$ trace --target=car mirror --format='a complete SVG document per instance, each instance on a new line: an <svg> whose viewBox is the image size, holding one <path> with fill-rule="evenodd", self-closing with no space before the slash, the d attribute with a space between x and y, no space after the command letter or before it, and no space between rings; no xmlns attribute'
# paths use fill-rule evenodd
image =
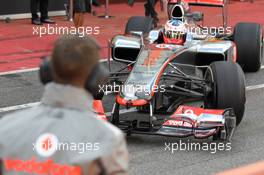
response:
<svg viewBox="0 0 264 175"><path fill-rule="evenodd" d="M156 41L159 37L159 35L160 31L158 30L154 30L150 31L150 32L148 36L148 40L152 43Z"/></svg>
<svg viewBox="0 0 264 175"><path fill-rule="evenodd" d="M130 34L135 36L142 37L143 36L143 32L141 31L131 31Z"/></svg>

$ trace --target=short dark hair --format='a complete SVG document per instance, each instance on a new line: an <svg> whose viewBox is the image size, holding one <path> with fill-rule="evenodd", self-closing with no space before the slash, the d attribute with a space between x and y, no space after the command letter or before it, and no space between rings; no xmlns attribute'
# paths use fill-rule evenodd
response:
<svg viewBox="0 0 264 175"><path fill-rule="evenodd" d="M69 82L77 78L88 76L91 72L93 68L99 61L99 52L100 48L96 41L90 37L86 36L84 37L80 37L76 35L68 35L60 37L55 43L55 46L53 50L51 61L54 79L56 82L56 78L61 80L65 82Z"/></svg>

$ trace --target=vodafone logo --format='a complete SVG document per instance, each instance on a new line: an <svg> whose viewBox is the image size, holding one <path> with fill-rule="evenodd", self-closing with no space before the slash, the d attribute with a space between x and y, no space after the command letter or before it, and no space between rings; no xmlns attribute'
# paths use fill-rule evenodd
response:
<svg viewBox="0 0 264 175"><path fill-rule="evenodd" d="M48 159L45 161L39 161L34 157L33 156L31 160L11 159L4 159L4 167L6 171L10 171L13 174L24 174L43 175L81 175L82 173L81 168L77 166L75 166L64 164L59 164L50 159Z"/></svg>
<svg viewBox="0 0 264 175"><path fill-rule="evenodd" d="M165 125L170 126L176 126L189 127L193 127L193 125L185 121L175 120L169 120L163 124L163 125L167 126Z"/></svg>
<svg viewBox="0 0 264 175"><path fill-rule="evenodd" d="M45 157L49 157L53 155L56 152L58 145L59 142L57 137L53 134L49 133L45 133L38 137L34 146L34 150L36 150L36 151L40 156Z"/></svg>

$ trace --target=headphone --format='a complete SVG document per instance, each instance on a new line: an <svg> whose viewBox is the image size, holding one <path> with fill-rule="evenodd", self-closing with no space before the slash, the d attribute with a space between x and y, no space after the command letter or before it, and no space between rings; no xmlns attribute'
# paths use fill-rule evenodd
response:
<svg viewBox="0 0 264 175"><path fill-rule="evenodd" d="M87 78L85 85L85 89L92 94L95 100L100 100L103 98L104 94L104 92L101 92L99 88L99 87L103 87L107 82L107 81L109 74L109 73L105 67L99 63L97 65L96 64ZM40 65L39 70L39 74L40 80L44 85L53 81L52 73L52 69L51 64L48 58L46 57L44 57L42 62Z"/></svg>

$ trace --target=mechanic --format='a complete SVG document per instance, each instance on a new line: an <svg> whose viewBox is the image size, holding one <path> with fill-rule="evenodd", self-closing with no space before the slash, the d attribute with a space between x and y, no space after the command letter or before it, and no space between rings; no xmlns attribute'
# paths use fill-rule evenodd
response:
<svg viewBox="0 0 264 175"><path fill-rule="evenodd" d="M74 12L74 24L76 28L81 27L83 26L84 22L84 14L86 11L86 7L85 0L74 0L73 10Z"/></svg>
<svg viewBox="0 0 264 175"><path fill-rule="evenodd" d="M32 24L37 25L42 25L43 23L54 24L55 22L55 21L49 18L48 15L48 8L49 0L31 0L30 3L30 8L32 16L32 21L31 19ZM41 18L40 19L37 13L39 8L41 14Z"/></svg>
<svg viewBox="0 0 264 175"><path fill-rule="evenodd" d="M157 2L157 0L146 0L148 1L144 4L145 10L145 16L149 16L152 17L154 21L154 24L156 27L159 21L157 12L155 10L155 6Z"/></svg>
<svg viewBox="0 0 264 175"><path fill-rule="evenodd" d="M90 0L74 0L73 3L74 3L73 5L74 19L74 23L76 28L81 27L83 26L84 22L84 13L86 12L90 12L92 7L90 7ZM92 3L95 6L100 6L100 5L99 1L95 0L93 0Z"/></svg>
<svg viewBox="0 0 264 175"><path fill-rule="evenodd" d="M146 0L148 1L144 4L145 10L145 16L153 18L154 22L153 20L155 27L156 27L159 22L159 20L157 12L155 10L155 6L158 0ZM136 0L128 0L128 4L131 6L133 6L135 1Z"/></svg>
<svg viewBox="0 0 264 175"><path fill-rule="evenodd" d="M128 166L128 153L123 133L117 128L111 124L98 118L92 107L93 101L92 92L88 92L84 87L87 80L93 70L99 63L99 47L95 41L89 37L80 37L72 35L73 36L64 36L57 41L50 60L53 78L53 82L47 84L40 105L33 108L11 114L0 119L0 162L3 161L3 166L2 171L3 175L12 174L18 175L26 172L32 174L55 174L54 172L61 174L77 175L104 174L127 174ZM80 151L82 143L86 143L85 150ZM67 144L78 145L74 147L67 147Z"/></svg>

